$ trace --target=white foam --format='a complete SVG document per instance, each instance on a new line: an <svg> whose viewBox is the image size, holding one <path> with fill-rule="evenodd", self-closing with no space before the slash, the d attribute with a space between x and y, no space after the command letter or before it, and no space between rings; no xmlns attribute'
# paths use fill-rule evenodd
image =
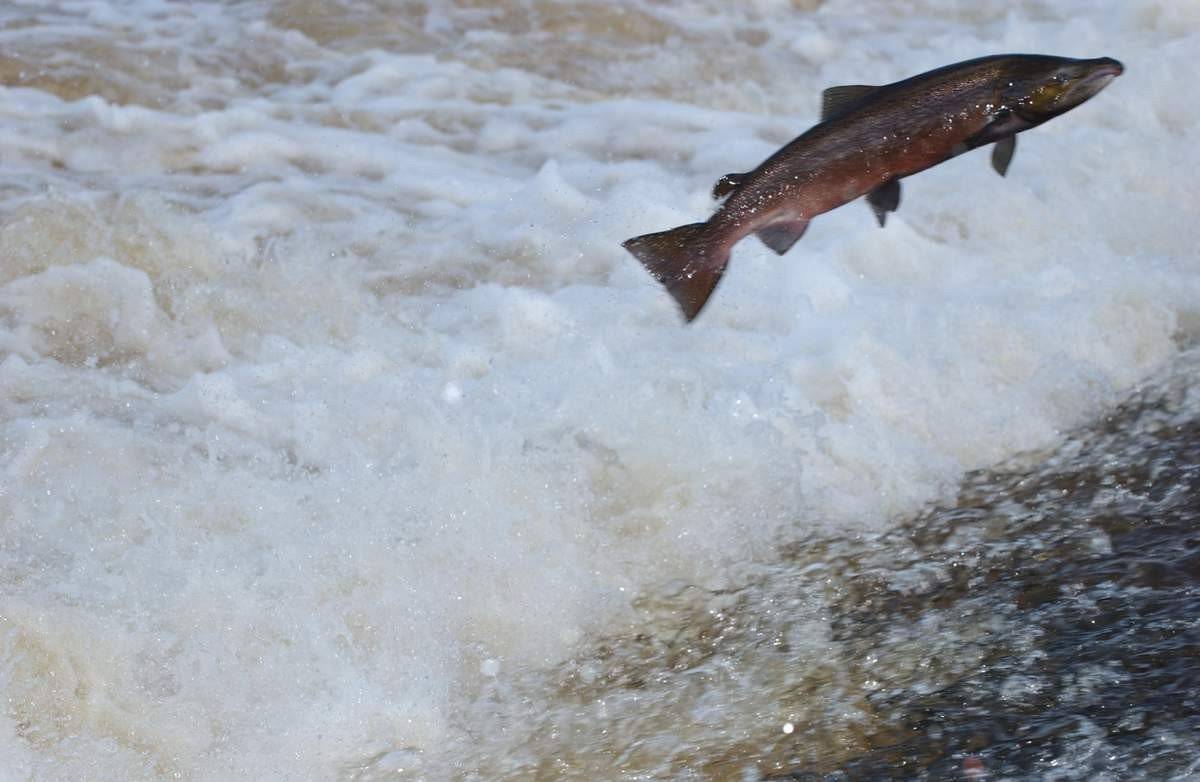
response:
<svg viewBox="0 0 1200 782"><path fill-rule="evenodd" d="M470 738L457 708L483 686L556 661L596 633L620 627L632 596L671 581L717 587L736 578L736 562L770 558L774 545L815 529L877 530L952 490L964 472L1049 443L1166 361L1200 333L1197 228L1186 207L1198 202L1194 60L1200 22L1175 3L1018 5L1005 12L927 1L899 19L883 3L829 2L812 12L773 2L669 8L628 2L629 25L598 3L543 23L585 32L525 31L524 6L496 4L489 19L446 5L406 28L391 18L323 28L307 2L196 7L184 21L155 3L116 5L96 0L2 32L27 58L63 53L45 79L0 89L0 258L0 689L0 752L25 776L331 779L363 765L437 773ZM1129 71L1093 102L1023 137L1008 178L998 179L979 153L906 181L903 206L882 232L861 204L823 216L783 259L747 240L702 319L685 328L668 298L618 244L631 235L704 218L718 176L748 168L813 120L822 86L895 79L948 61L1007 48L1124 59ZM179 62L125 58L131 27ZM462 49L472 26L490 31ZM414 40L437 54L400 50Z"/></svg>

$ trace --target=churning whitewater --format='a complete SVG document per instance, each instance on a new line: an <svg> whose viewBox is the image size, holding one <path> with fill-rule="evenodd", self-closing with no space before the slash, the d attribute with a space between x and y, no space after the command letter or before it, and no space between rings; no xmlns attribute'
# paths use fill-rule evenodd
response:
<svg viewBox="0 0 1200 782"><path fill-rule="evenodd" d="M505 714L555 711L567 698L550 671L629 629L634 607L686 589L729 590L796 540L883 533L930 503L951 500L965 472L1046 447L1173 361L1200 333L1198 87L1200 9L1172 0L967 3L919 0L899 14L884 0L380 2L91 0L0 6L0 780L448 779L600 778L612 768L553 764ZM817 120L822 88L888 82L997 50L1114 55L1129 67L1102 95L1022 139L1018 176L998 179L979 150L906 182L905 205L881 232L866 205L825 214L785 258L745 241L722 282L720 302L690 329L619 241L707 214L714 180L753 165ZM674 706L645 699L635 711L662 731L626 736L624 761L705 754L677 730ZM821 660L833 642L827 614L815 604L788 642ZM715 702L696 706L778 734L786 718L774 702L743 702L734 714ZM853 714L856 703L818 692L830 714Z"/></svg>

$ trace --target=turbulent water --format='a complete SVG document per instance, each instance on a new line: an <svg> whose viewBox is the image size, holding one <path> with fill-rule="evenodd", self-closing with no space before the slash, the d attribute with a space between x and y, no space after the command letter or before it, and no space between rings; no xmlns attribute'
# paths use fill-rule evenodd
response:
<svg viewBox="0 0 1200 782"><path fill-rule="evenodd" d="M972 2L856 0L405 1L247 0L207 3L16 0L0 6L0 780L862 779L907 778L1187 779L1199 775L1197 494L1200 303L1199 4L1174 0ZM861 203L821 217L785 258L745 241L701 320L683 327L671 300L619 246L623 238L704 218L718 176L747 169L815 121L822 87L887 82L968 57L1011 50L1121 59L1127 72L1091 102L1024 136L1005 180L978 151L906 181L904 203L882 231Z"/></svg>

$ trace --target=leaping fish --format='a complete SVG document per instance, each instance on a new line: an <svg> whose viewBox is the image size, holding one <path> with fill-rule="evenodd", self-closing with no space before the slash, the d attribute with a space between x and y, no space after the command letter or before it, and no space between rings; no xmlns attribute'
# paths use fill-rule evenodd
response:
<svg viewBox="0 0 1200 782"><path fill-rule="evenodd" d="M1075 59L1042 55L1005 54L989 56L949 65L885 86L839 86L824 90L821 121L749 172L725 174L714 186L713 197L725 200L709 220L632 238L622 243L675 298L689 323L700 313L726 268L732 247L751 232L781 256L802 236L812 218L865 195L881 227L900 203L900 180L974 148L994 143L991 162L1002 177L1012 161L1018 134L1066 112L1094 96L1124 70L1121 63L1111 58Z"/></svg>

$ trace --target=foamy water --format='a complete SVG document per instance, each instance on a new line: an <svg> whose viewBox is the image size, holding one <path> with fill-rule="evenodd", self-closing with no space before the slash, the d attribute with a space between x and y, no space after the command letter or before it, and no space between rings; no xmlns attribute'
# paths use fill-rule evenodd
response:
<svg viewBox="0 0 1200 782"><path fill-rule="evenodd" d="M480 702L511 676L527 681L629 622L632 602L690 585L719 590L805 535L876 533L953 490L965 472L1045 446L1176 356L1200 334L1196 51L1200 51L1200 9L1185 2L916 3L900 14L887 2L463 2L327 3L296 0L181 4L144 2L13 3L0 9L0 495L0 748L3 779L352 779L365 767L398 778L448 779L485 734L497 774L524 746L505 744ZM882 231L862 203L822 216L785 258L745 241L701 320L683 327L672 302L618 243L629 236L704 218L718 176L747 169L815 121L821 88L840 83L884 83L960 59L1005 50L1119 58L1128 71L1092 102L1022 137L1007 179L996 177L981 151L904 182L904 203ZM815 609L806 641L819 650L827 634Z"/></svg>

